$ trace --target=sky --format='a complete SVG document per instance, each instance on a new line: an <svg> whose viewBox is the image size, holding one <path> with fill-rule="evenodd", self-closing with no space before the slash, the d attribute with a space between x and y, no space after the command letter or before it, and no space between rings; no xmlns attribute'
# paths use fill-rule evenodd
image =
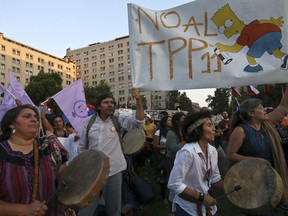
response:
<svg viewBox="0 0 288 216"><path fill-rule="evenodd" d="M93 43L109 41L119 37L129 35L127 5L129 3L133 3L148 9L157 10L162 10L172 8L192 1L185 0L114 0L106 0L102 1L90 0L44 0L40 1L34 0L0 0L0 31L4 36L45 52L61 58L65 56L67 48L76 49L81 48ZM183 90L187 95L193 102L199 103L200 106L207 106L205 99L207 99L207 95L214 95L215 88L207 89Z"/></svg>

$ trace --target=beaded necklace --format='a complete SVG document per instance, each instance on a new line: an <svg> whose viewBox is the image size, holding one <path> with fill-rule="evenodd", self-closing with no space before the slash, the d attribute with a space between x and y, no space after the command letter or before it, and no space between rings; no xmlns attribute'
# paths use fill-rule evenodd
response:
<svg viewBox="0 0 288 216"><path fill-rule="evenodd" d="M34 153L34 180L32 193L31 202L35 201L37 194L38 185L39 175L39 158L38 143L36 139L35 138L33 143Z"/></svg>

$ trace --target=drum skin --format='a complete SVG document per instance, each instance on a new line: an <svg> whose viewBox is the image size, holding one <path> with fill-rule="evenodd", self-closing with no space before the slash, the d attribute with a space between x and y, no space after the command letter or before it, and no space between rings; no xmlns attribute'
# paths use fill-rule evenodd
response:
<svg viewBox="0 0 288 216"><path fill-rule="evenodd" d="M239 185L241 188L241 190L230 193L227 197L233 204L237 206L245 212L253 214L258 213L262 213L276 207L282 198L284 189L282 180L278 173L273 169L271 165L261 160L257 159L247 159L239 162L232 166L227 173L224 179L224 188L225 194L233 190L235 186Z"/></svg>
<svg viewBox="0 0 288 216"><path fill-rule="evenodd" d="M102 189L106 182L108 178L110 165L108 157L103 153L97 150L90 149L83 152L73 159L61 176L58 187L63 184L60 183L67 180L67 185L61 192L58 197L58 200L65 205L73 209L79 209L84 207L90 203L99 193Z"/></svg>
<svg viewBox="0 0 288 216"><path fill-rule="evenodd" d="M145 134L142 128L136 128L131 131L129 131L123 136L123 140L121 144L123 153L128 155L131 154L138 152L144 146L145 138Z"/></svg>

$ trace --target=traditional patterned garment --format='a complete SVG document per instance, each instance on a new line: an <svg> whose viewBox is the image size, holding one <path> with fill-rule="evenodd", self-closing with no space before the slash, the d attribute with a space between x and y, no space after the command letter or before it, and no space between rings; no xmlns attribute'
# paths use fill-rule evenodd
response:
<svg viewBox="0 0 288 216"><path fill-rule="evenodd" d="M31 203L31 197L34 179L34 153L33 149L29 154L24 154L20 152L13 151L7 141L0 142L0 199L7 202L27 204ZM51 141L45 140L42 146L43 142L40 142L39 153L39 177L37 194L36 199L42 202L47 200L50 195L56 190L56 174L58 165L54 162L56 161L61 164L67 162L67 152L63 149L60 150L61 158L54 158L53 154L48 146L55 146L55 140ZM48 209L46 216L59 216L64 215L64 207L54 199L47 203Z"/></svg>

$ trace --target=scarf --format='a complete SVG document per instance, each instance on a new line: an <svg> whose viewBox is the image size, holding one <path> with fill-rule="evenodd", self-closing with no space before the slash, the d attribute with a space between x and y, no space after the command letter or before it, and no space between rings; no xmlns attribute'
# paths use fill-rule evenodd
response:
<svg viewBox="0 0 288 216"><path fill-rule="evenodd" d="M274 167L277 172L281 177L283 182L284 189L284 193L280 202L283 206L288 207L288 172L286 163L285 158L281 144L281 139L279 134L273 125L267 120L265 120L262 125L262 127L266 134L271 144L272 153L274 165Z"/></svg>

